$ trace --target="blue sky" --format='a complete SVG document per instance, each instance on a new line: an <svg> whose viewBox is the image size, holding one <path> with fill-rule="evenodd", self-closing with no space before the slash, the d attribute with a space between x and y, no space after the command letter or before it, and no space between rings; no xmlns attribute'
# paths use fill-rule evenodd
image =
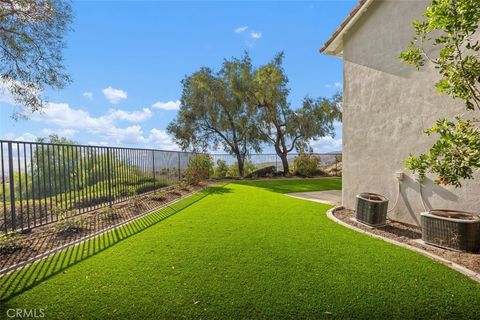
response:
<svg viewBox="0 0 480 320"><path fill-rule="evenodd" d="M32 116L30 120L13 121L10 117L14 109L5 93L0 94L1 120L0 136L4 139L32 140L55 132L81 143L177 149L164 129L176 115L181 89L181 79L203 66L218 69L223 59L240 55L247 49L256 65L267 63L278 51L285 51L284 66L289 77L291 90L290 102L296 107L305 95L328 97L342 88L342 60L319 54L319 48L339 25L357 1L282 2L262 1L238 2L82 1L73 2L74 15L73 30L66 38L68 47L64 52L67 69L74 82L62 91L47 91L51 104L43 114ZM313 144L315 151L341 150L341 128L338 124L336 138L325 138Z"/></svg>

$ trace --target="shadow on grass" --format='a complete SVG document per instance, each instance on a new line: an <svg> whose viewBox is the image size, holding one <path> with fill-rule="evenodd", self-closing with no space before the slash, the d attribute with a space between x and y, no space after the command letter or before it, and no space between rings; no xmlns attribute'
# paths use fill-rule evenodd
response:
<svg viewBox="0 0 480 320"><path fill-rule="evenodd" d="M342 186L342 181L340 177L329 177L327 178L301 178L279 179L252 180L248 181L236 181L232 183L261 188L272 192L279 193L306 192L314 191L337 190L341 190Z"/></svg>
<svg viewBox="0 0 480 320"><path fill-rule="evenodd" d="M223 185L218 185L210 186L208 189L208 193L211 194L223 194L232 193L232 192L231 188L228 188L224 186L227 184L221 184Z"/></svg>
<svg viewBox="0 0 480 320"><path fill-rule="evenodd" d="M165 207L127 224L81 243L58 252L49 257L24 267L0 278L0 310L2 309L1 304L15 296L37 285L70 267L111 247L116 244L140 232L194 204L208 195L213 194L221 194L231 192L229 188L217 185L208 188L178 202Z"/></svg>

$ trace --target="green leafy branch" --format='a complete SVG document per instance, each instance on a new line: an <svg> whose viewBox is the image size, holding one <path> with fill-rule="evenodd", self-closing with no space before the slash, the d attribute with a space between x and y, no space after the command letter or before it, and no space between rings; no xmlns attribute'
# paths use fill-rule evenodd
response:
<svg viewBox="0 0 480 320"><path fill-rule="evenodd" d="M463 120L459 117L455 117L456 122L445 119L439 119L435 125L424 132L428 135L439 134L439 138L427 153L417 156L411 155L405 161L408 169L419 174L421 181L425 178L427 171L437 175L436 183L446 185L453 185L456 187L461 187L460 179L472 179L474 171L480 168L480 129L470 120Z"/></svg>
<svg viewBox="0 0 480 320"><path fill-rule="evenodd" d="M432 0L431 4L424 13L425 20L421 21L416 20L412 22L415 31L415 35L407 49L400 54L400 59L419 69L429 62L437 69L441 77L434 85L440 94L446 94L455 99L460 99L464 101L467 110L480 110L480 44L478 38L478 28L480 21L480 6L478 0ZM460 179L472 179L474 171L480 169L480 136L478 128L473 120L463 120L458 115L454 121L439 119L436 124L426 131L427 135L438 134L439 138L427 153L416 156L412 155L405 161L408 169L419 174L420 178L424 179L427 173L432 173L437 175L436 183L461 187Z"/></svg>

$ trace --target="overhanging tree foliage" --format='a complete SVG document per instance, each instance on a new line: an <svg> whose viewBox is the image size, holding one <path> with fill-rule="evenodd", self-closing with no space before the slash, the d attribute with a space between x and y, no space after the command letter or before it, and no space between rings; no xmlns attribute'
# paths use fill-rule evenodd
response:
<svg viewBox="0 0 480 320"><path fill-rule="evenodd" d="M480 6L478 0L434 0L425 12L423 21L413 21L415 35L407 50L401 53L400 58L419 69L429 62L439 71L441 78L435 84L437 92L447 94L453 98L463 100L467 110L480 110L480 36L478 32L480 21ZM435 182L447 185L461 186L460 179L471 179L474 170L480 169L480 155L478 151L480 133L475 121L465 120L457 116L455 120L439 119L436 124L425 132L429 134L436 133L441 137L428 152L419 156L411 155L406 161L408 168L424 177L427 172L435 173L439 178ZM430 53L432 47L439 47L439 50L433 50L434 56Z"/></svg>
<svg viewBox="0 0 480 320"><path fill-rule="evenodd" d="M281 160L284 174L289 174L288 153L295 151L311 151L310 142L322 137L334 135L333 122L341 120L341 112L339 105L341 98L340 94L336 94L332 99L320 98L314 99L310 97L305 97L300 108L292 109L288 99L289 90L287 86L288 79L282 66L283 53L279 53L269 64L260 67L253 75L253 83L251 90L254 105L258 112L258 127L263 139L273 145L277 154Z"/></svg>
<svg viewBox="0 0 480 320"><path fill-rule="evenodd" d="M221 145L225 151L236 157L240 175L243 176L245 159L250 151L260 152L260 134L254 124L256 120L253 109L249 107L246 92L249 82L252 67L250 59L246 54L240 59L225 60L220 71L216 72L208 68L203 68L182 80L183 87L180 110L176 119L168 125L167 130L183 150L189 149L205 151L210 147L216 148Z"/></svg>
<svg viewBox="0 0 480 320"><path fill-rule="evenodd" d="M45 107L46 99L42 92L48 87L58 89L62 88L71 80L64 70L62 50L65 46L64 38L72 18L70 2L61 0L0 0L0 89L11 96L14 102L31 112L38 111ZM26 116L24 112L16 112L13 117Z"/></svg>

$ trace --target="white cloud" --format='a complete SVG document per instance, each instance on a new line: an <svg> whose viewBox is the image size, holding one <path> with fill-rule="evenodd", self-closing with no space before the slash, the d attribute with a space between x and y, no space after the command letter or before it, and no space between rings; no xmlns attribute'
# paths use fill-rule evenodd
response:
<svg viewBox="0 0 480 320"><path fill-rule="evenodd" d="M11 105L15 105L15 102L13 97L9 90L9 89L11 86L7 83L3 81L0 81L0 102L3 102Z"/></svg>
<svg viewBox="0 0 480 320"><path fill-rule="evenodd" d="M147 108L143 108L142 111L135 111L131 112L123 110L115 109L110 109L108 113L105 117L106 117L112 120L123 120L131 122L140 122L144 121L148 119L152 116L152 114L151 110Z"/></svg>
<svg viewBox="0 0 480 320"><path fill-rule="evenodd" d="M176 101L160 102L153 103L152 108L166 110L179 110L180 108L180 104L181 104L179 100Z"/></svg>
<svg viewBox="0 0 480 320"><path fill-rule="evenodd" d="M31 119L37 121L56 125L63 128L87 128L91 130L96 129L100 130L111 124L111 121L104 117L94 118L87 112L83 110L71 108L68 104L62 103L49 103L48 107L44 109L42 113L37 113L32 115Z"/></svg>
<svg viewBox="0 0 480 320"><path fill-rule="evenodd" d="M125 128L113 127L103 133L101 137L107 140L107 142L103 141L88 144L109 145L125 145L149 147L150 148L166 150L179 150L179 148L173 141L172 137L164 130L154 128L149 131L148 134L144 134L142 127L138 125L133 125Z"/></svg>
<svg viewBox="0 0 480 320"><path fill-rule="evenodd" d="M343 86L341 82L336 82L332 84L326 84L325 86L326 88L341 89L343 88Z"/></svg>
<svg viewBox="0 0 480 320"><path fill-rule="evenodd" d="M66 129L54 130L49 128L45 128L36 134L28 132L18 135L12 132L8 132L3 135L3 139L7 140L18 141L32 142L36 141L40 137L47 137L52 134L57 134L62 137L70 138L74 136L78 131L73 129Z"/></svg>
<svg viewBox="0 0 480 320"><path fill-rule="evenodd" d="M179 150L179 147L174 143L172 138L166 131L155 128L153 128L152 130L151 128L148 138L148 144L152 146L151 147L156 149L171 150Z"/></svg>
<svg viewBox="0 0 480 320"><path fill-rule="evenodd" d="M141 111L128 111L117 109L110 109L107 114L97 117L93 117L85 110L71 108L68 104L62 103L49 103L47 108L44 109L43 112L32 115L32 120L53 124L63 128L72 128L87 129L93 132L100 132L103 130L108 130L109 126L113 126L116 120L122 120L132 122L140 122L152 117L151 109L145 108Z"/></svg>
<svg viewBox="0 0 480 320"><path fill-rule="evenodd" d="M235 33L241 33L247 30L248 28L248 26L241 26L239 27L238 27L235 29L234 30Z"/></svg>
<svg viewBox="0 0 480 320"><path fill-rule="evenodd" d="M340 138L334 138L330 136L326 136L328 137L323 137L316 140L311 140L310 144L315 152L328 152L341 151L342 149L342 139Z"/></svg>
<svg viewBox="0 0 480 320"><path fill-rule="evenodd" d="M66 129L54 130L49 128L45 128L40 131L42 137L47 137L52 134L56 134L62 137L70 138L74 136L78 131L74 129Z"/></svg>
<svg viewBox="0 0 480 320"><path fill-rule="evenodd" d="M34 142L37 138L37 136L31 133L27 132L22 134L18 136L14 133L12 132L8 132L4 134L3 137L6 140L17 141L21 141Z"/></svg>
<svg viewBox="0 0 480 320"><path fill-rule="evenodd" d="M87 145L96 146L109 146L109 144L107 142L103 141L99 142L95 141L89 141L85 144Z"/></svg>
<svg viewBox="0 0 480 320"><path fill-rule="evenodd" d="M89 100L92 101L93 99L93 93L91 92L84 92L83 95L85 97Z"/></svg>
<svg viewBox="0 0 480 320"><path fill-rule="evenodd" d="M144 135L141 126L132 126L125 128L118 128L109 132L108 141L90 141L86 144L93 145L99 145L112 146L112 139L117 144L129 145L138 147L141 146L155 149L175 151L181 149L173 141L172 137L165 131L160 129L154 128L149 131L148 135Z"/></svg>
<svg viewBox="0 0 480 320"><path fill-rule="evenodd" d="M123 100L127 98L127 92L120 89L115 89L110 86L102 90L102 92L108 101L114 104L116 104Z"/></svg>
<svg viewBox="0 0 480 320"><path fill-rule="evenodd" d="M49 103L49 106L42 113L34 114L32 120L58 126L59 130L43 129L42 134L47 135L55 132L63 136L73 135L81 131L95 135L99 139L93 144L102 145L126 145L150 147L169 150L179 150L172 138L163 130L155 128L150 130L145 134L142 127L138 124L122 127L118 125L118 121L126 121L136 123L144 121L152 116L152 112L149 108L145 108L140 111L128 111L116 109L110 109L106 114L96 117L84 110L72 108L68 104L62 103Z"/></svg>
<svg viewBox="0 0 480 320"><path fill-rule="evenodd" d="M250 47L254 47L253 46L257 40L258 41L261 37L262 39L262 32L251 29L247 26L240 26L235 29L234 30L235 33L239 34L243 34L243 36L242 36L245 40L245 44ZM249 30L249 32L245 31Z"/></svg>
<svg viewBox="0 0 480 320"><path fill-rule="evenodd" d="M143 136L143 131L141 126L137 125L132 125L134 126L129 126L125 128L121 128L113 126L106 130L102 133L103 137L107 139L108 141L112 141L116 144L134 144L136 145L141 144L145 144L145 140Z"/></svg>
<svg viewBox="0 0 480 320"><path fill-rule="evenodd" d="M262 33L257 31L253 31L253 29L250 33L250 36L254 39L260 39L262 37Z"/></svg>

